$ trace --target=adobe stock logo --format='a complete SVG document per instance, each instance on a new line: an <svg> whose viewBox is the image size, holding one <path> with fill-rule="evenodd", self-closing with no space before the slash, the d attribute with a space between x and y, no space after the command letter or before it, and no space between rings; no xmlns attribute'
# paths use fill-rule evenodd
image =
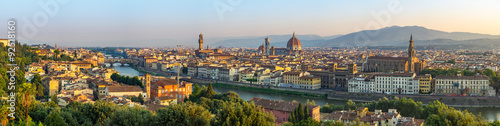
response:
<svg viewBox="0 0 500 126"><path fill-rule="evenodd" d="M22 34L21 34L20 38L29 39L34 37L38 34L39 28L46 26L49 21L49 19L54 17L59 11L60 9L60 5L68 4L69 0L40 0L38 3L42 10L39 11L34 13L32 17L30 18L23 16L21 20L21 28L20 30Z"/></svg>
<svg viewBox="0 0 500 126"><path fill-rule="evenodd" d="M226 11L233 11L235 6L236 7L239 6L242 2L244 0L227 0L224 2L221 0L215 0L213 3L214 8L216 12L219 17L219 18L222 22L224 19L224 13L226 13Z"/></svg>
<svg viewBox="0 0 500 126"><path fill-rule="evenodd" d="M379 35L379 31L377 30L368 30L371 29L379 29L384 27L390 25L392 18L393 15L396 15L402 12L404 8L399 5L401 4L399 0L391 0L387 5L387 9L378 11L377 12L373 11L371 11L371 15L373 16L374 20L370 21L365 24L364 32L359 32L354 36L354 40L351 44L351 46L355 47L366 46L368 42L369 42L373 41L370 39ZM359 27L355 27L353 31L362 31Z"/></svg>

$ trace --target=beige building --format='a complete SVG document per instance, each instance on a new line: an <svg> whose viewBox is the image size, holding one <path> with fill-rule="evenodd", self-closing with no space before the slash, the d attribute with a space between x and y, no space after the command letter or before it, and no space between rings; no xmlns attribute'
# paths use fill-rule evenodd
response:
<svg viewBox="0 0 500 126"><path fill-rule="evenodd" d="M45 94L49 95L50 96L57 95L59 93L60 85L59 81L51 77L47 78L43 78L45 79L42 82L43 87L44 85L44 90Z"/></svg>
<svg viewBox="0 0 500 126"><path fill-rule="evenodd" d="M136 86L107 86L105 90L106 95L109 96L116 96L120 97L127 96L134 96L138 97L140 93L141 95L143 94L143 90L140 87Z"/></svg>
<svg viewBox="0 0 500 126"><path fill-rule="evenodd" d="M439 95L449 95L456 96L454 95L469 96L477 96L488 95L489 87L489 77L487 76L481 75L477 75L475 76L436 76L435 81L435 93Z"/></svg>
<svg viewBox="0 0 500 126"><path fill-rule="evenodd" d="M421 94L427 94L431 92L432 91L431 88L432 76L430 74L426 74L424 75L418 76L419 82L419 89Z"/></svg>

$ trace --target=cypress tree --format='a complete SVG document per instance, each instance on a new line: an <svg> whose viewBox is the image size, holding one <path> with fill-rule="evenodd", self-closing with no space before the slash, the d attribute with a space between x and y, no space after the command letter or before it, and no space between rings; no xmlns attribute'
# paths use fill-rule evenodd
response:
<svg viewBox="0 0 500 126"><path fill-rule="evenodd" d="M210 83L206 91L205 92L205 97L209 98L213 97L211 96L215 94L214 90L213 92L212 84Z"/></svg>
<svg viewBox="0 0 500 126"><path fill-rule="evenodd" d="M304 108L304 117L301 119L306 119L310 116L309 113L308 109L308 105L305 105Z"/></svg>
<svg viewBox="0 0 500 126"><path fill-rule="evenodd" d="M299 122L303 119L305 115L304 112L302 108L303 108L301 103L299 103L299 105L297 109L298 111L298 116L296 117L298 117L296 121Z"/></svg>

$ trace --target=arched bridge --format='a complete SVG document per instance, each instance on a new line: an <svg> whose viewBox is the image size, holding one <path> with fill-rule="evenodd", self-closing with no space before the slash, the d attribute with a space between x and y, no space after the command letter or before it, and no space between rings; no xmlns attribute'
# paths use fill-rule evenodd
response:
<svg viewBox="0 0 500 126"><path fill-rule="evenodd" d="M132 64L135 62L131 59L117 59L108 58L104 59L105 64L106 63L109 63L110 65L110 67L112 67L114 63L120 63L122 67L123 66L125 65L123 64Z"/></svg>

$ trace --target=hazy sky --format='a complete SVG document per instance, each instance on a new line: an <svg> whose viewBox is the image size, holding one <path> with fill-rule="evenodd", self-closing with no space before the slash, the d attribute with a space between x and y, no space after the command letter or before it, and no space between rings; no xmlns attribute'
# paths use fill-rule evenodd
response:
<svg viewBox="0 0 500 126"><path fill-rule="evenodd" d="M7 21L12 18L17 20L18 34L24 42L29 44L42 43L52 44L57 43L61 46L75 46L138 45L149 46L148 42L164 42L166 47L178 43L196 43L198 34L203 33L207 42L212 38L248 36L259 36L285 34L290 34L294 31L298 34L314 34L325 36L349 33L369 29L377 29L393 25L406 26L418 25L432 29L450 32L458 31L500 35L500 0L494 0L394 0L299 0L210 0L144 1L102 0L61 0L66 2L49 5L48 9L57 11L47 11L42 2L52 2L56 0L0 0L0 6L1 15L0 20L5 25L0 25L0 29L7 29ZM6 30L0 30L0 38L6 38ZM390 16L389 20L384 13ZM378 20L380 16L382 21ZM34 28L36 32L32 32Z"/></svg>

